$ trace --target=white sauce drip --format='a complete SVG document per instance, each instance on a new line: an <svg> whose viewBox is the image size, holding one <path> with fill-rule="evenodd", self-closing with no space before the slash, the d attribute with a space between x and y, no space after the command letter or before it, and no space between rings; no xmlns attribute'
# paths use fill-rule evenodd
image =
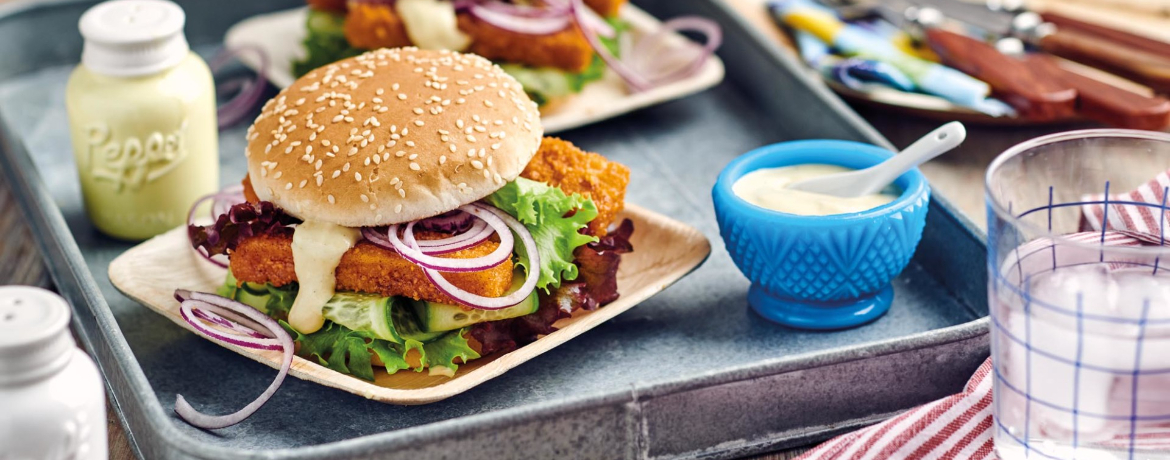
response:
<svg viewBox="0 0 1170 460"><path fill-rule="evenodd" d="M334 296L336 281L335 271L342 257L361 238L359 230L328 223L312 221L305 221L297 226L293 234L292 249L294 268L299 284L299 290L289 314L289 324L298 331L304 334L309 334L320 329L324 323L322 308Z"/></svg>
<svg viewBox="0 0 1170 460"><path fill-rule="evenodd" d="M472 39L460 31L458 27L454 3L450 1L432 0L398 0L395 5L396 12L403 22L406 32L412 43L420 49L433 50L447 50L462 51L470 45Z"/></svg>
<svg viewBox="0 0 1170 460"><path fill-rule="evenodd" d="M889 203L896 199L897 195L885 192L853 198L847 198L790 189L791 184L811 178L851 171L851 169L835 165L819 164L803 164L793 166L774 168L764 168L747 173L734 183L732 189L736 195L748 202L761 207L790 214L816 216L861 212Z"/></svg>

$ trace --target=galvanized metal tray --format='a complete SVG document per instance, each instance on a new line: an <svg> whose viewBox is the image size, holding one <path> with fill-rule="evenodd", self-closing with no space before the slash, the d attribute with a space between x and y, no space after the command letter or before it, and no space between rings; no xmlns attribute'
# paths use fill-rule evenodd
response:
<svg viewBox="0 0 1170 460"><path fill-rule="evenodd" d="M570 140L629 165L634 173L628 199L698 227L714 243L713 253L704 267L639 307L477 389L436 404L419 407L388 406L308 382L289 380L265 408L240 426L212 433L194 429L178 420L171 411L176 392L221 412L243 405L269 383L271 370L189 333L115 291L104 272L111 259L132 246L97 234L86 220L74 174L62 92L70 69L78 60L82 41L74 31L77 18L93 1L55 0L0 7L0 176L13 188L61 292L75 305L75 329L106 375L115 410L119 412L142 458L260 459L359 458L726 458L810 442L884 418L891 413L959 390L988 352L983 237L937 195L932 202L925 235L911 266L895 281L896 301L888 316L858 329L827 333L790 330L764 321L746 307L747 281L736 271L719 239L709 195L717 173L732 157L764 144L797 138L838 138L889 144L831 93L714 0L646 0L635 3L660 18L695 13L714 18L724 26L727 38L721 52L728 69L728 80L710 91L564 134ZM187 36L199 51L213 52L229 25L252 15L296 6L301 0L192 0L181 2L188 12ZM235 182L244 172L242 127L222 134L223 183Z"/></svg>

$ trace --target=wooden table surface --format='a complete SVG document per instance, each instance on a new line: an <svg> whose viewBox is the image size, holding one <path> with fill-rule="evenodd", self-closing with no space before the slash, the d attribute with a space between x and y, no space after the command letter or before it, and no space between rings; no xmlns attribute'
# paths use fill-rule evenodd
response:
<svg viewBox="0 0 1170 460"><path fill-rule="evenodd" d="M980 228L984 226L982 180L986 165L999 153L1018 142L1041 135L1091 125L1058 125L1037 127L987 127L969 126L968 140L957 150L922 166L936 193L947 198ZM1031 0L1031 5L1058 10L1063 13L1115 25L1170 41L1170 8L1163 2L1152 0ZM27 232L4 232L18 236L0 241L0 284L47 284L48 280L41 266L26 253L32 244L27 241ZM943 122L881 112L858 106L857 110L897 147L904 147ZM777 40L786 40L772 24L762 7L763 0L723 0L735 7L754 25ZM133 460L134 456L120 424L111 414L109 422L110 460ZM5 188L0 187L0 231L12 223L17 212ZM795 449L758 457L757 460L786 460L797 456L806 449Z"/></svg>

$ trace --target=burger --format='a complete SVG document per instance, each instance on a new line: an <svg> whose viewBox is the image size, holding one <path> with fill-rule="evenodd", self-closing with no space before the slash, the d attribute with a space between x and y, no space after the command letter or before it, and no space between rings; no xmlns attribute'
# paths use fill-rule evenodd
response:
<svg viewBox="0 0 1170 460"><path fill-rule="evenodd" d="M623 208L629 169L563 140L543 136L538 109L515 78L487 59L472 54L407 47L366 52L308 72L266 104L247 133L248 175L242 180L244 201L229 207L210 225L189 225L188 235L194 248L210 258L226 259L229 272L218 294L248 305L276 319L295 340L297 354L336 371L373 381L375 367L454 376L462 363L518 348L555 330L557 322L579 311L598 308L618 298L616 275L622 254L630 251L631 221L615 221Z"/></svg>
<svg viewBox="0 0 1170 460"><path fill-rule="evenodd" d="M373 49L410 46L426 49L441 49L472 52L499 63L505 71L521 82L531 98L541 105L562 101L581 91L585 84L603 78L607 63L598 52L608 53L611 58L618 53L618 38L628 27L617 17L624 0L307 0L310 8L306 25L309 32L304 40L305 57L293 64L294 75L302 75L320 66Z"/></svg>

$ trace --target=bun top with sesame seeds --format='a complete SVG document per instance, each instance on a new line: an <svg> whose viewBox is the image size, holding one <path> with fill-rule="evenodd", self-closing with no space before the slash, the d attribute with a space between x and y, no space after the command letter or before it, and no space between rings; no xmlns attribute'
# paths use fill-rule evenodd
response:
<svg viewBox="0 0 1170 460"><path fill-rule="evenodd" d="M311 71L267 103L249 131L247 151L249 175L258 199L269 201L296 217L352 227L379 226L416 220L440 214L485 197L517 177L539 148L543 133L536 104L524 92L520 84L488 60L472 54L401 48L373 51Z"/></svg>

